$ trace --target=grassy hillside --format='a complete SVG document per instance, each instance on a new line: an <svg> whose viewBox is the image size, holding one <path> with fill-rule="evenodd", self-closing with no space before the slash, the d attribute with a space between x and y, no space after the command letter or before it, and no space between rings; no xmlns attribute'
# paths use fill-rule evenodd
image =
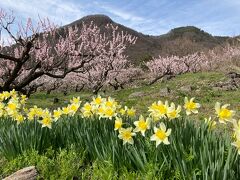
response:
<svg viewBox="0 0 240 180"><path fill-rule="evenodd" d="M137 109L137 113L141 113L145 114L147 111L147 107L151 105L152 102L159 100L166 101L164 100L172 101L179 104L183 104L184 97L196 97L196 100L202 104L201 111L209 115L214 113L214 108L215 102L227 103L231 104L231 108L240 111L240 90L231 91L217 90L211 87L213 84L226 81L227 79L224 74L213 72L205 73L190 73L178 76L166 82L159 82L151 86L144 85L144 82L140 82L141 85L137 87L127 88L123 90L115 91L108 91L104 94L102 93L103 96L111 96L115 98L119 101L128 106L133 106ZM61 93L55 93L55 92L47 96L45 93L37 93L31 96L29 102L29 106L36 104L41 107L47 107L52 108L62 106L68 103L68 100L74 96L80 96L82 100L89 100L93 96L90 92L70 93L66 96ZM59 103L53 104L54 97L59 99ZM170 93L167 93L167 87L170 91Z"/></svg>

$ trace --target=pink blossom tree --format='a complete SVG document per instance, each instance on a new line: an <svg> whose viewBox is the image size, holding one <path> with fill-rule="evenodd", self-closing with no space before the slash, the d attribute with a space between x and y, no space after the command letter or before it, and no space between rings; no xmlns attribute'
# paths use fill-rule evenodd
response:
<svg viewBox="0 0 240 180"><path fill-rule="evenodd" d="M154 58L150 61L146 63L146 65L150 73L150 76L152 79L150 83L151 85L160 79L166 76L172 76L190 72L194 72L193 73L201 71L207 71L220 69L224 68L225 69L235 63L236 67L240 65L236 63L238 62L239 64L240 54L240 48L235 46L231 46L227 45L227 46L210 50L207 52L198 52L180 57L178 56L172 56L164 57L160 56L156 58Z"/></svg>
<svg viewBox="0 0 240 180"><path fill-rule="evenodd" d="M96 57L94 61L91 61L86 67L85 65L85 69L84 73L80 73L77 75L81 80L85 82L86 87L92 90L94 94L97 94L102 87L106 86L111 79L115 79L122 75L124 73L132 71L130 67L131 66L126 55L123 54L123 53L127 47L127 44L133 44L136 42L136 38L131 36L127 33L121 32L120 34L118 31L118 27L114 27L114 26L110 24L105 27L112 32L111 39L108 39L109 47L111 51L103 53L101 56Z"/></svg>
<svg viewBox="0 0 240 180"><path fill-rule="evenodd" d="M184 56L181 57L177 56L170 56L164 57L160 56L156 58L154 58L150 61L146 63L146 65L150 72L150 76L152 77L150 84L152 84L156 82L160 79L166 76L170 76L169 77L189 72L194 72L194 73L202 70L204 65L205 65L206 57L204 53L193 53L195 54L191 54Z"/></svg>
<svg viewBox="0 0 240 180"><path fill-rule="evenodd" d="M143 72L141 68L130 66L130 67L116 71L112 72L109 79L108 80L108 85L109 85L115 89L113 90L118 90L120 87L120 89L124 89L124 86L128 84L133 82L136 79L143 74Z"/></svg>
<svg viewBox="0 0 240 180"><path fill-rule="evenodd" d="M9 46L2 45L0 49L0 91L4 90L8 91L15 88L18 91L26 92L28 87L32 86L37 87L44 83L44 78L40 81L40 77L46 77L62 79L71 73L83 74L91 70L97 69L102 66L106 69L103 75L103 80L109 70L113 69L114 62L117 60L126 61L123 54L127 44L133 44L136 42L136 38L124 32L118 32L118 28L108 24L105 28L112 32L112 36L108 36L104 33L101 33L100 28L92 23L88 24L83 24L80 26L58 28L47 19L40 19L37 23L33 23L31 19L28 19L26 24L18 23L17 31L14 33L15 18L12 14L8 14L4 10L0 10L0 23L1 31L5 31L8 35L10 39Z"/></svg>
<svg viewBox="0 0 240 180"><path fill-rule="evenodd" d="M160 79L164 77L165 76L169 75L171 76L180 72L178 71L181 69L181 65L179 63L179 57L177 56L172 56L164 57L160 56L156 58L154 58L150 61L146 63L146 65L150 72L150 78L152 79L149 84L151 85L152 84L156 82Z"/></svg>
<svg viewBox="0 0 240 180"><path fill-rule="evenodd" d="M131 80L142 72L140 68L133 67L129 66L128 61L124 58L125 59L114 58L114 59L110 65L109 62L100 61L101 63L89 66L89 68L85 73L77 74L78 78L80 78L82 82L84 82L85 87L92 90L93 93L96 94L104 87L111 86L116 90L120 88L123 89L125 84L130 82Z"/></svg>
<svg viewBox="0 0 240 180"><path fill-rule="evenodd" d="M217 48L213 50L211 50L207 53L206 54L207 60L204 62L206 62L206 66L205 66L207 70L220 70L218 69L224 70L231 69L235 66L238 69L240 66L240 47L238 46L233 46L227 45L227 46L219 48Z"/></svg>

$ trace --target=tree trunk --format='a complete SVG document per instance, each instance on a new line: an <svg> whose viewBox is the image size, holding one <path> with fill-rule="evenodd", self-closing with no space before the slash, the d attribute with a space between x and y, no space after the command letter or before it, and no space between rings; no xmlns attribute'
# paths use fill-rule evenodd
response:
<svg viewBox="0 0 240 180"><path fill-rule="evenodd" d="M166 75L162 75L157 77L148 83L150 84L148 85L153 85L155 83L160 79L164 77Z"/></svg>
<svg viewBox="0 0 240 180"><path fill-rule="evenodd" d="M50 95L50 94L52 90L53 89L48 89L50 90L47 90L46 94L49 95Z"/></svg>
<svg viewBox="0 0 240 180"><path fill-rule="evenodd" d="M102 85L97 87L93 90L93 94L96 95L97 95L100 90L103 86Z"/></svg>
<svg viewBox="0 0 240 180"><path fill-rule="evenodd" d="M81 92L85 86L84 84L79 88L78 84L77 87L76 85L75 92Z"/></svg>

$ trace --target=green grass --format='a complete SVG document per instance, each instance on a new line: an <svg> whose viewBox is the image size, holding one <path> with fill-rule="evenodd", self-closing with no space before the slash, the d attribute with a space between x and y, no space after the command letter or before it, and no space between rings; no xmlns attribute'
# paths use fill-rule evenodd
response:
<svg viewBox="0 0 240 180"><path fill-rule="evenodd" d="M196 100L202 104L201 112L205 112L200 114L204 116L213 115L214 111L214 106L217 101L226 104L226 103L231 104L231 108L232 108L238 111L240 110L240 90L232 91L218 91L212 90L211 85L216 83L220 81L224 82L227 79L224 74L215 72L204 72L200 73L190 73L181 75L174 78L168 81L164 82L159 82L151 86L145 85L147 83L141 82L138 83L143 84L133 88L128 88L118 91L108 90L104 96L111 96L115 98L119 101L128 106L133 106L137 109L137 113L140 114L140 113L145 114L147 113L147 107L151 105L155 101L159 100L166 101L164 100L172 101L179 104L183 104L184 96L192 97L196 97ZM70 99L74 96L80 96L84 100L89 100L94 95L86 91L78 93L72 92L65 96L61 93L54 92L48 96L43 92L33 94L29 100L28 106L37 105L41 107L54 108L66 105ZM160 90L167 87L171 89L171 93L166 96L161 96ZM145 94L141 97L129 98L129 95L136 92L142 92ZM188 92L180 89L183 87L188 87L191 86L194 90ZM53 104L53 99L57 98L61 101L57 104Z"/></svg>

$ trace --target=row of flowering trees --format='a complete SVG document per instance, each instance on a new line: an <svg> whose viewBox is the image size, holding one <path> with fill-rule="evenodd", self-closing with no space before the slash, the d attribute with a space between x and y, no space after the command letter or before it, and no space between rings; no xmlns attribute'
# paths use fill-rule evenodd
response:
<svg viewBox="0 0 240 180"><path fill-rule="evenodd" d="M240 65L235 62L239 62L240 54L240 47L227 46L222 48L218 49L211 50L207 52L198 52L184 56L180 57L181 56L169 56L165 57L161 56L154 58L150 61L145 63L150 73L151 80L150 84L154 83L165 76L173 76L189 72L193 72L193 73L201 71L207 71L225 68L225 69L230 65L234 64L234 63L238 66Z"/></svg>
<svg viewBox="0 0 240 180"><path fill-rule="evenodd" d="M136 68L131 66L126 67L128 68L117 69L109 71L106 72L103 68L105 67L100 65L95 65L89 70L83 73L69 73L65 78L61 79L52 78L47 76L44 76L39 79L37 83L41 85L41 88L49 93L52 91L57 89L62 91L69 90L73 91L78 92L85 88L86 89L90 89L95 94L97 94L103 87L108 86L112 87L114 90L123 89L124 89L124 85L125 85L132 82L138 75L142 74L142 70L140 68ZM38 85L34 84L35 88Z"/></svg>
<svg viewBox="0 0 240 180"><path fill-rule="evenodd" d="M225 69L231 65L235 63L237 65L236 63L240 56L240 48L236 47L227 46L222 48L218 49L211 50L207 52L198 52L184 56L166 56L168 57L159 56L147 62L146 63L147 69L149 73L150 77L150 85L156 82L160 79L166 76L173 76L191 72L195 73L195 72L215 70L224 67ZM118 70L108 72L108 76L104 76L104 67L100 64L94 64L91 69L81 74L71 73L63 79L43 79L43 81L49 83L45 83L45 89L54 89L57 87L62 86L63 90L67 88L65 86L71 87L71 89L80 90L85 87L93 90L96 94L103 86L108 85L112 86L116 90L123 87L123 85L132 81L136 77L143 74L143 71L139 68L128 66L128 68L124 68L126 62L127 65L127 61L126 59L120 62L118 60L114 65Z"/></svg>
<svg viewBox="0 0 240 180"><path fill-rule="evenodd" d="M36 23L29 18L26 24L15 22L15 18L12 13L8 13L1 9L0 12L0 25L3 42L3 35L8 35L8 47L3 43L0 47L0 91L9 91L13 89L26 93L30 93L39 87L45 85L49 87L57 82L61 84L70 80L73 86L85 84L91 88L96 93L107 83L114 85L116 87L116 83L121 87L123 83L122 80L129 81L133 75L139 72L138 69L131 67L124 52L127 45L133 45L136 41L136 37L124 32L119 32L118 28L110 24L105 27L106 32L110 32L112 34L109 36L102 32L100 28L92 23L88 24L83 24L79 26L70 26L59 28L47 19L41 19Z"/></svg>

